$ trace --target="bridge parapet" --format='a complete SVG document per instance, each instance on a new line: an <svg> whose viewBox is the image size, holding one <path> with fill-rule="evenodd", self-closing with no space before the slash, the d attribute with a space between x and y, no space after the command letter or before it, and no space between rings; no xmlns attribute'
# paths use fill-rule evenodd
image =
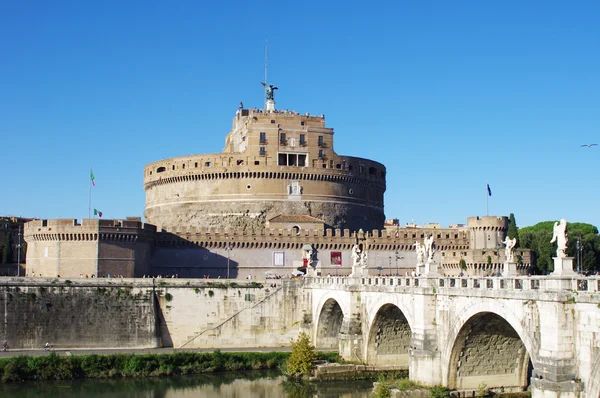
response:
<svg viewBox="0 0 600 398"><path fill-rule="evenodd" d="M357 278L337 276L329 277L306 277L305 288L328 288L338 290L361 290L406 293L406 290L417 289L422 293L424 288L431 288L433 293L459 294L473 295L473 291L487 292L496 296L502 292L512 295L520 292L535 293L541 296L546 293L594 293L600 291L600 276L588 277L560 278L547 276L531 277L430 277L423 276L391 277L367 276ZM600 302L600 297L590 299Z"/></svg>

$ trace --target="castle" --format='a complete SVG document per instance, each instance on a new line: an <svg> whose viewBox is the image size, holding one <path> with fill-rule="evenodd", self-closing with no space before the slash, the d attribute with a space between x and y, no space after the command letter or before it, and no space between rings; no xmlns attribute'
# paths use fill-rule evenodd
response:
<svg viewBox="0 0 600 398"><path fill-rule="evenodd" d="M266 274L288 275L303 265L302 248L310 245L318 272L329 274L349 274L351 267L351 248L359 238L364 241L370 253L369 268L371 273L402 274L412 271L417 261L414 243L432 235L437 248L434 258L446 275L467 272L488 274L500 272L505 258L501 243L506 235L508 221L506 217L469 217L466 226L443 228L435 225L384 228L384 194L386 187L386 170L384 165L372 160L338 155L334 150L334 130L325 126L325 117L275 110L272 93L263 110L238 108L221 153L178 157L151 163L144 168L145 212L146 224L136 217L123 220L35 220L26 224L24 237L28 244L27 275L77 277L81 275L107 276L112 275L135 276L165 274L183 277L221 277L244 278L250 275L263 279ZM519 272L525 272L532 262L531 251L517 250ZM460 259L465 260L467 271L459 267Z"/></svg>

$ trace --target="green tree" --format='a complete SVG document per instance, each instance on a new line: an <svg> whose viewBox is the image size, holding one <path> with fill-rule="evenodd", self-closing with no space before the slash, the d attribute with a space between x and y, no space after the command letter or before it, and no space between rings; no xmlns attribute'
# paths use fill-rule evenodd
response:
<svg viewBox="0 0 600 398"><path fill-rule="evenodd" d="M545 221L532 226L523 228L518 231L521 248L528 248L535 252L537 272L544 274L553 270L553 262L552 258L556 255L556 244L550 244L553 233L553 228L555 221ZM571 257L577 258L577 246L576 242L579 240L583 253L581 260L581 269L587 271L600 270L600 237L598 234L598 230L595 226L585 223L567 223L567 235L568 239L567 250L567 255Z"/></svg>
<svg viewBox="0 0 600 398"><path fill-rule="evenodd" d="M492 257L488 255L487 258L487 265L490 266L491 266L492 262Z"/></svg>
<svg viewBox="0 0 600 398"><path fill-rule="evenodd" d="M315 347L311 344L309 336L305 333L301 332L296 341L292 342L292 351L286 364L288 373L293 376L308 376L312 370L313 364L317 357Z"/></svg>
<svg viewBox="0 0 600 398"><path fill-rule="evenodd" d="M12 262L12 233L8 232L5 236L4 246L2 252L2 263L4 264Z"/></svg>
<svg viewBox="0 0 600 398"><path fill-rule="evenodd" d="M466 262L465 260L461 258L459 262L459 266L461 270L465 271L467 268Z"/></svg>
<svg viewBox="0 0 600 398"><path fill-rule="evenodd" d="M517 241L515 247L519 247L518 227L517 226L515 217L513 213L510 213L508 224L507 236L512 239L517 237Z"/></svg>

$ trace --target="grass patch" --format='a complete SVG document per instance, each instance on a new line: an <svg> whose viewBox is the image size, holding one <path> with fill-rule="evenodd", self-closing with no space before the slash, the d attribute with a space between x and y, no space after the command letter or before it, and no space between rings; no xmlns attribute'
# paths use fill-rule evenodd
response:
<svg viewBox="0 0 600 398"><path fill-rule="evenodd" d="M67 380L93 378L154 377L195 374L215 372L250 370L276 369L285 364L291 353L281 352L254 353L250 352L234 353L223 353L218 350L211 353L176 352L169 354L126 354L67 356L57 356L53 351L50 355L37 357L23 356L8 358L0 358L0 371L1 381L6 383L11 382L39 380ZM337 353L317 353L317 359L326 359L332 361L338 358Z"/></svg>

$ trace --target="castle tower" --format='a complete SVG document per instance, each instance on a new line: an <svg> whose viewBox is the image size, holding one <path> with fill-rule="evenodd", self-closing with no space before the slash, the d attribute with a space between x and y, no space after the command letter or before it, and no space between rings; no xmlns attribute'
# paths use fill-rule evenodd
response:
<svg viewBox="0 0 600 398"><path fill-rule="evenodd" d="M467 226L470 232L470 247L472 250L485 249L495 249L503 246L502 242L504 241L508 228L508 218L505 216L495 217L497 216L484 216L482 217L468 217L467 222Z"/></svg>
<svg viewBox="0 0 600 398"><path fill-rule="evenodd" d="M147 165L144 170L144 186L146 193L145 216L148 222L168 231L175 231L186 228L226 227L246 229L264 229L270 219L280 216L309 216L322 221L326 227L355 230L382 229L384 220L384 206L383 197L386 187L386 170L383 164L367 159L338 155L334 150L334 130L326 126L324 115L313 116L292 111L247 109L241 108L236 112L231 130L225 138L225 147L221 153L186 156L163 160Z"/></svg>

